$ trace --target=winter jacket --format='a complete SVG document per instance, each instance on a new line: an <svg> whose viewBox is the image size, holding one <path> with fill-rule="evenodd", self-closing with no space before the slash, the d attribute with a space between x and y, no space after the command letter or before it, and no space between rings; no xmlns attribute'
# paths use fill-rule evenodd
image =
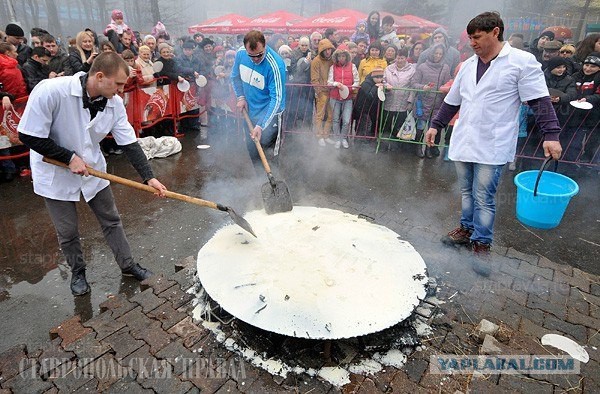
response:
<svg viewBox="0 0 600 394"><path fill-rule="evenodd" d="M328 48L334 49L333 44L327 39L323 39L319 42L318 51L319 55L314 58L311 63L311 71L310 73L311 83L314 87L316 93L328 93L328 88L320 85L326 85L330 68L333 63L333 60L324 58L323 52Z"/></svg>
<svg viewBox="0 0 600 394"><path fill-rule="evenodd" d="M175 62L177 66L177 69L180 75L187 79L194 78L194 72L201 73L201 64L198 58L194 56L186 57L184 54L175 58Z"/></svg>
<svg viewBox="0 0 600 394"><path fill-rule="evenodd" d="M569 102L575 99L577 95L577 92L575 82L572 77L565 72L562 76L557 76L553 74L547 69L544 73L546 81L547 87L562 92L562 94L550 94L550 96L556 96L560 97L560 101L557 103L553 103L553 106L561 124L562 125L568 116L571 109Z"/></svg>
<svg viewBox="0 0 600 394"><path fill-rule="evenodd" d="M77 48L70 48L68 60L66 63L68 66L68 71L69 71L68 75L73 75L78 72L82 71L87 72L91 69L91 64L87 63L88 62L83 60L79 51ZM87 60L91 55L92 51L84 51L85 55Z"/></svg>
<svg viewBox="0 0 600 394"><path fill-rule="evenodd" d="M177 82L179 75L176 63L174 59L167 59L160 57L156 62L163 62L163 67L161 71L157 73L159 77L167 77L170 82L164 81L166 80L159 81L159 85L165 85L172 81Z"/></svg>
<svg viewBox="0 0 600 394"><path fill-rule="evenodd" d="M365 19L361 19L357 21L357 22L355 31L350 38L351 41L357 43L359 39L364 39L369 43L370 43L370 39L369 35L367 31L368 25L367 27L367 22ZM357 30L361 25L365 27L365 31L361 33Z"/></svg>
<svg viewBox="0 0 600 394"><path fill-rule="evenodd" d="M292 51L290 71L290 82L298 84L308 84L312 81L310 75L311 61L306 57L310 52L310 48L303 52L299 47Z"/></svg>
<svg viewBox="0 0 600 394"><path fill-rule="evenodd" d="M384 104L384 108L386 111L397 112L406 112L410 106L409 99L411 95L411 91L404 90L400 90L397 88L410 88L411 79L416 71L415 65L408 63L400 70L395 63L393 63L385 69L384 78L386 84L391 85L394 89L386 91L386 100Z"/></svg>
<svg viewBox="0 0 600 394"><path fill-rule="evenodd" d="M22 73L18 66L18 61L15 59L3 54L0 54L0 82L4 85L3 91L15 97L15 99L27 96L27 86Z"/></svg>
<svg viewBox="0 0 600 394"><path fill-rule="evenodd" d="M153 65L152 61L144 62L139 56L136 60L136 64L137 66L141 71L141 73L143 81L143 85L148 85L152 83L154 79L154 74Z"/></svg>
<svg viewBox="0 0 600 394"><path fill-rule="evenodd" d="M445 38L444 44L445 50L444 58L442 60L443 63L447 64L451 72L456 68L460 61L460 54L458 50L450 45L449 38L447 32L444 28L440 27L435 30L430 39L429 48L422 52L418 60L417 65L427 62L425 61L430 58L433 51L434 44L433 39L434 36L439 33L443 34Z"/></svg>
<svg viewBox="0 0 600 394"><path fill-rule="evenodd" d="M362 85L366 78L374 69L379 68L385 69L388 65L386 60L382 58L377 58L367 57L361 61L358 68L359 77L359 81Z"/></svg>
<svg viewBox="0 0 600 394"><path fill-rule="evenodd" d="M55 57L51 57L48 64L48 68L50 72L54 72L58 74L64 71L64 75L72 75L67 73L68 69L68 64L67 66L68 59L68 55L60 48L58 52Z"/></svg>
<svg viewBox="0 0 600 394"><path fill-rule="evenodd" d="M371 117L377 116L378 105L379 101L378 96L378 87L370 74L360 86L355 103L354 108L355 117L358 118L362 115L369 113Z"/></svg>
<svg viewBox="0 0 600 394"><path fill-rule="evenodd" d="M22 67L23 78L24 77L27 84L28 92L31 92L36 85L41 81L49 77L49 70L47 66L37 61L30 57Z"/></svg>
<svg viewBox="0 0 600 394"><path fill-rule="evenodd" d="M33 49L27 45L23 44L19 44L16 49L18 54L17 59L19 65L22 66L31 56L31 54Z"/></svg>
<svg viewBox="0 0 600 394"><path fill-rule="evenodd" d="M350 62L350 51L337 49L332 56L333 64L329 70L327 84L329 86L334 86L338 82L346 86L351 92L353 87L359 87L359 81L358 72L354 64ZM350 94L344 99L340 95L339 89L337 87L330 90L330 97L336 100L352 100L352 95ZM344 66L340 65L339 59L342 54L346 55L348 61Z"/></svg>
<svg viewBox="0 0 600 394"><path fill-rule="evenodd" d="M573 128L585 128L589 129L598 128L600 120L600 110L598 110L600 103L600 71L599 71L592 75L587 76L581 71L571 75L575 83L577 95L574 100L585 98L587 102L591 103L594 107L590 110L588 110L573 108L573 113L568 123L568 127Z"/></svg>
<svg viewBox="0 0 600 394"><path fill-rule="evenodd" d="M430 57L426 62L417 66L416 71L411 81L411 88L423 90L425 85L432 84L431 91L436 91L449 80L451 79L450 71L448 66L445 62L434 63L432 59L434 52L430 52ZM441 106L445 94L439 93L427 93L421 92L420 94L423 110L423 119L430 119Z"/></svg>

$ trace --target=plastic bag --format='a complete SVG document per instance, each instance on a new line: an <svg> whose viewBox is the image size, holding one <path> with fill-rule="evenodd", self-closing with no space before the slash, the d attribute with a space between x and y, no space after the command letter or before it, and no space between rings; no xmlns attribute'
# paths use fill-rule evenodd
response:
<svg viewBox="0 0 600 394"><path fill-rule="evenodd" d="M414 140L416 135L416 121L412 113L413 112L409 112L405 120L397 134L397 138L404 140Z"/></svg>

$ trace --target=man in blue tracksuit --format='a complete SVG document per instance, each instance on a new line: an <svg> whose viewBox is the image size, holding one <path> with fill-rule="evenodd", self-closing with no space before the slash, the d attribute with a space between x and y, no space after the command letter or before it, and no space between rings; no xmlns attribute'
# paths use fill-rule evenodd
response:
<svg viewBox="0 0 600 394"><path fill-rule="evenodd" d="M249 131L251 138L247 138L247 147L254 166L260 166L260 159L253 139L259 139L262 146L269 154L273 151L273 155L277 155L277 149L276 145L280 132L281 114L285 108L285 86L286 76L285 65L281 57L272 49L266 45L265 37L260 31L253 30L244 35L244 47L237 51L234 65L231 74L231 78L237 99L237 106L238 110L246 109L255 128Z"/></svg>

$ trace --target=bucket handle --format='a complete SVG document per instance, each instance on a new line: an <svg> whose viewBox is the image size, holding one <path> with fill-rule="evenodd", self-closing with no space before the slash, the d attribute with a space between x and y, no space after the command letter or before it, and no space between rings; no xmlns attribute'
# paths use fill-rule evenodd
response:
<svg viewBox="0 0 600 394"><path fill-rule="evenodd" d="M533 194L534 198L537 194L537 191L540 179L544 170L545 170L549 163L553 158L552 156L548 156L543 163L537 176L534 188ZM554 172L558 171L557 170L558 164L558 160L556 160L555 163L554 168Z"/></svg>

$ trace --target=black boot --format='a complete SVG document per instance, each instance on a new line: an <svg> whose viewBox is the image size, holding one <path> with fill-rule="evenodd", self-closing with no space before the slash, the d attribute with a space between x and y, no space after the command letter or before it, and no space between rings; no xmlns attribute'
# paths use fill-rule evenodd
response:
<svg viewBox="0 0 600 394"><path fill-rule="evenodd" d="M430 159L433 158L432 148L428 147L426 147L425 152L425 156Z"/></svg>
<svg viewBox="0 0 600 394"><path fill-rule="evenodd" d="M416 150L416 156L420 158L423 158L425 156L424 151L424 146L422 145L417 145Z"/></svg>
<svg viewBox="0 0 600 394"><path fill-rule="evenodd" d="M73 295L78 296L84 295L90 291L90 288L85 276L85 269L76 273L72 273L72 275L70 287Z"/></svg>
<svg viewBox="0 0 600 394"><path fill-rule="evenodd" d="M132 276L139 281L142 281L152 276L153 274L151 271L140 266L139 264L135 263L130 267L126 269L122 270L122 275L127 276Z"/></svg>

